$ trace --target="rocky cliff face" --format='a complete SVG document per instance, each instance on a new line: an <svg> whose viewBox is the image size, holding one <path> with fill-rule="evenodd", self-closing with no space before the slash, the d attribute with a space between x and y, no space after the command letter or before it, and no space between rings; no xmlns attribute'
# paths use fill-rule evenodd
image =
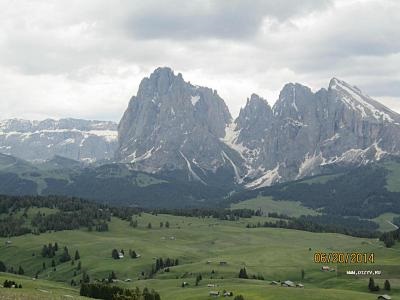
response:
<svg viewBox="0 0 400 300"><path fill-rule="evenodd" d="M150 172L161 172L179 170L184 170L190 180L195 180L205 183L206 173L215 173L220 169L226 166L231 166L231 160L235 159L235 153L220 140L225 136L225 129L232 119L226 104L218 95L216 91L208 88L196 86L184 81L181 74L176 75L170 68L158 68L149 77L142 80L137 95L132 98L127 109L122 118L118 127L119 141L119 147L116 155L119 161L131 163L135 169ZM233 157L229 158L229 152L233 152Z"/></svg>
<svg viewBox="0 0 400 300"><path fill-rule="evenodd" d="M321 173L332 167L359 165L382 159L385 155L400 155L400 115L364 94L357 88L335 78L330 81L328 88L314 92L304 85L290 83L285 85L273 107L256 94L251 95L237 118L233 120L226 105L216 91L209 88L196 86L184 80L181 74L175 74L170 68L158 68L149 77L142 80L136 96L132 97L118 127L115 123L72 119L33 121L12 119L0 122L0 152L32 161L48 160L57 155L76 160L90 162L115 158L119 162L126 163L134 170L174 176L206 185L226 186L228 190L233 185L243 185L250 189Z"/></svg>
<svg viewBox="0 0 400 300"><path fill-rule="evenodd" d="M76 160L88 162L92 162L107 159L113 159L117 144L117 124L112 122L83 120L79 119L65 119L55 120L49 119L42 121L33 121L17 119L0 120L0 153L12 155L30 161L42 161L50 159L57 155Z"/></svg>
<svg viewBox="0 0 400 300"><path fill-rule="evenodd" d="M206 184L207 178L210 174L216 174L222 167L230 171L236 183L243 184L249 188L259 187L320 173L329 166L362 164L377 160L388 154L400 154L400 116L364 94L357 88L335 78L331 80L328 89L322 89L316 92L303 85L289 83L284 86L275 105L271 108L265 100L254 94L248 100L237 119L233 121L223 100L211 89L194 86L184 81L181 74L175 75L170 68L160 68L141 82L137 96L132 98L118 128L119 138L117 160L133 164L133 168L151 172L161 172L165 170L186 170L189 179L201 181Z"/></svg>
<svg viewBox="0 0 400 300"><path fill-rule="evenodd" d="M250 118L244 125L238 118L235 122L238 138L236 144L240 143L245 146L242 150L247 166L248 187L257 187L269 185L275 182L291 180L320 173L322 169L330 165L356 165L378 160L388 154L399 154L400 144L398 137L400 133L399 115L364 94L357 88L333 77L327 90L323 88L314 94L308 87L297 84L287 84L281 92L278 100L272 109L273 117L266 130L263 142L257 148L258 158L255 162L253 155L249 155L249 145L255 140L248 134L250 125L255 131L257 126L252 127Z"/></svg>

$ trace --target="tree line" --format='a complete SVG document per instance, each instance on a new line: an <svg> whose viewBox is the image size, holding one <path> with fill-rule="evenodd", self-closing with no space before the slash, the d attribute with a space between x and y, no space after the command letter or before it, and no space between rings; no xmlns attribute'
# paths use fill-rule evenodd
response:
<svg viewBox="0 0 400 300"><path fill-rule="evenodd" d="M169 257L164 259L162 258L157 258L155 264L152 265L152 268L150 273L150 277L151 277L159 271L163 269L166 269L167 273L169 271L169 267L171 267L179 265L179 260L177 259L169 258Z"/></svg>
<svg viewBox="0 0 400 300"><path fill-rule="evenodd" d="M0 195L0 212L8 215L4 218L0 220L0 236L4 237L22 235L28 233L39 234L51 230L57 231L78 229L81 227L88 227L90 231L93 226L98 231L104 231L108 230L107 222L109 222L112 215L126 214L119 208L110 208L104 205L88 201L78 198L71 198L59 196L8 196ZM46 214L39 211L31 218L30 226L25 225L28 219L27 210L33 207L56 209L53 213Z"/></svg>
<svg viewBox="0 0 400 300"><path fill-rule="evenodd" d="M390 248L395 245L396 242L400 242L400 229L398 229L396 230L382 233L382 234L379 239L384 242L385 246L388 248Z"/></svg>
<svg viewBox="0 0 400 300"><path fill-rule="evenodd" d="M321 215L319 216L301 216L297 218L293 217L286 220L280 220L273 222L266 221L263 223L259 222L256 224L247 224L246 227L249 228L263 227L280 228L292 229L313 232L326 232L339 233L356 237L373 238L377 238L381 234L377 231L378 225L372 221L364 220L360 220L357 218L346 218L338 216L326 215Z"/></svg>
<svg viewBox="0 0 400 300"><path fill-rule="evenodd" d="M210 217L222 220L236 220L239 218L250 218L254 216L262 216L262 210L242 209L238 209L216 208L191 208L171 209L163 208L161 209L155 209L150 212L155 215L160 214L167 214L176 216L193 217L197 217L201 218Z"/></svg>
<svg viewBox="0 0 400 300"><path fill-rule="evenodd" d="M137 286L135 290L127 289L116 286L103 284L93 283L82 283L80 290L80 295L83 296L99 299L110 300L161 300L159 293L153 290L149 291L146 287L141 291Z"/></svg>

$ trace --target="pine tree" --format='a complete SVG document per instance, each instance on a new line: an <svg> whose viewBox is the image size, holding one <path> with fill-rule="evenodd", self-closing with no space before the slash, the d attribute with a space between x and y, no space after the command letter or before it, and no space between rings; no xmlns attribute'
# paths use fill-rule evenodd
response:
<svg viewBox="0 0 400 300"><path fill-rule="evenodd" d="M152 227L152 225L149 221L147 228L148 226L148 229L151 229Z"/></svg>
<svg viewBox="0 0 400 300"><path fill-rule="evenodd" d="M242 268L244 269L240 269L239 274L238 278L239 276L239 278L248 279L248 277L247 273L246 268Z"/></svg>
<svg viewBox="0 0 400 300"><path fill-rule="evenodd" d="M76 250L75 253L74 259L77 260L81 259L80 258L80 256L78 250Z"/></svg>
<svg viewBox="0 0 400 300"><path fill-rule="evenodd" d="M138 226L138 221L137 220L133 220L132 222L131 220L130 226L134 227L132 228L137 228Z"/></svg>
<svg viewBox="0 0 400 300"><path fill-rule="evenodd" d="M23 266L19 266L18 273L20 275L24 275L24 271L22 267Z"/></svg>
<svg viewBox="0 0 400 300"><path fill-rule="evenodd" d="M113 249L112 252L112 258L117 259L119 259L119 254L117 249Z"/></svg>
<svg viewBox="0 0 400 300"><path fill-rule="evenodd" d="M305 272L303 268L301 271L301 279L304 280L305 276Z"/></svg>
<svg viewBox="0 0 400 300"><path fill-rule="evenodd" d="M389 233L384 241L385 245L387 248L391 248L393 245L394 247L395 241L391 233Z"/></svg>
<svg viewBox="0 0 400 300"><path fill-rule="evenodd" d="M4 261L0 261L0 272L6 272L6 265L2 262Z"/></svg>
<svg viewBox="0 0 400 300"><path fill-rule="evenodd" d="M169 222L167 221L166 220L165 227L167 228L171 227L170 226Z"/></svg>
<svg viewBox="0 0 400 300"><path fill-rule="evenodd" d="M202 278L201 274L198 274L196 277L196 281L195 285L198 286L199 282L203 279Z"/></svg>
<svg viewBox="0 0 400 300"><path fill-rule="evenodd" d="M41 255L42 253L42 257L47 257L48 255L48 249L47 245L44 245L42 248Z"/></svg>
<svg viewBox="0 0 400 300"><path fill-rule="evenodd" d="M81 270L81 261L79 261L78 264L77 269L78 271Z"/></svg>
<svg viewBox="0 0 400 300"><path fill-rule="evenodd" d="M108 278L108 282L111 282L109 283L113 282L113 280L117 279L116 275L114 271L113 271L109 274Z"/></svg>
<svg viewBox="0 0 400 300"><path fill-rule="evenodd" d="M374 280L371 276L369 279L369 282L368 287L371 292L375 286Z"/></svg>
<svg viewBox="0 0 400 300"><path fill-rule="evenodd" d="M389 281L387 280L385 280L384 285L384 289L388 291L392 290L391 289L391 286Z"/></svg>
<svg viewBox="0 0 400 300"><path fill-rule="evenodd" d="M69 254L68 249L67 247L64 247L64 249L63 253L60 258L59 260L61 263L66 262L70 260L71 260L71 258Z"/></svg>
<svg viewBox="0 0 400 300"><path fill-rule="evenodd" d="M88 283L90 282L90 278L88 274L84 271L82 275L82 282L84 283Z"/></svg>
<svg viewBox="0 0 400 300"><path fill-rule="evenodd" d="M54 249L56 251L58 251L58 244L59 243L55 242Z"/></svg>

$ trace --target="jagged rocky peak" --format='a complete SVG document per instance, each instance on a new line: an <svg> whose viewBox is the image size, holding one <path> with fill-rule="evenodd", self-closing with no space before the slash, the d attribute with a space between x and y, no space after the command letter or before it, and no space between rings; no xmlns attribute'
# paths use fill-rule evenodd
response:
<svg viewBox="0 0 400 300"><path fill-rule="evenodd" d="M378 160L388 154L398 155L400 151L400 134L399 115L362 93L360 89L356 88L334 77L330 82L328 89L321 89L314 93L309 87L296 83L289 83L284 86L272 110L273 115L261 118L259 113L265 105L256 106L257 101L248 100L246 105L241 111L236 123L239 124L231 134L232 139L226 139L228 145L240 153L244 160L246 175L244 179L247 187L253 188L271 184L278 181L284 181L296 179L322 172L325 166L340 165L351 166Z"/></svg>
<svg viewBox="0 0 400 300"><path fill-rule="evenodd" d="M237 142L247 144L249 147L254 148L256 144L259 144L261 139L265 136L265 131L269 127L272 120L272 110L267 101L256 94L253 93L247 100L245 105L240 111L239 115L235 121L235 130L240 132L237 138ZM247 137L251 137L252 141L250 142Z"/></svg>
<svg viewBox="0 0 400 300"><path fill-rule="evenodd" d="M385 106L366 95L358 88L347 83L334 77L330 80L328 91L333 99L343 104L350 110L360 115L362 119L369 119L370 121L381 122L399 122L399 115Z"/></svg>
<svg viewBox="0 0 400 300"><path fill-rule="evenodd" d="M134 168L152 172L162 171L166 169L184 169L190 172L192 178L201 178L196 172L195 168L202 170L215 170L226 163L226 159L222 154L224 144L219 140L225 136L225 129L232 119L226 104L216 91L209 88L197 86L185 81L181 74L176 75L170 68L157 68L148 78L144 78L140 84L137 95L131 98L129 105L122 118L119 125L119 148L116 155L119 161L132 163Z"/></svg>
<svg viewBox="0 0 400 300"><path fill-rule="evenodd" d="M239 124L241 122L254 117L259 119L262 115L263 116L269 117L272 112L272 110L267 101L256 94L253 93L250 97L251 98L247 98L246 104L245 107L241 108L239 115L236 122L237 123Z"/></svg>
<svg viewBox="0 0 400 300"><path fill-rule="evenodd" d="M310 108L314 109L316 105L315 95L309 87L302 85L298 83L289 83L284 86L279 95L279 97L275 104L273 108L274 115L281 118L290 118L301 121L308 113L309 115Z"/></svg>
<svg viewBox="0 0 400 300"><path fill-rule="evenodd" d="M141 81L138 92L137 97L154 96L153 100L160 100L159 96L166 94L173 88L179 87L184 81L181 74L175 75L171 68L167 67L160 67L155 69L153 73L147 78L145 78Z"/></svg>

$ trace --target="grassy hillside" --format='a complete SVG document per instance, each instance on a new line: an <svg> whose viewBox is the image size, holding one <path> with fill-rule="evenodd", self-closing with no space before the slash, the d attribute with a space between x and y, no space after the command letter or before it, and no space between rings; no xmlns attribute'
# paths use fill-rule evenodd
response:
<svg viewBox="0 0 400 300"><path fill-rule="evenodd" d="M383 232L390 231L394 230L398 228L394 223L393 225L393 218L399 216L399 214L389 213L384 213L373 219L372 220L378 224L379 224L379 230Z"/></svg>
<svg viewBox="0 0 400 300"><path fill-rule="evenodd" d="M62 283L59 283L42 279L38 280L34 280L26 276L23 276L0 272L0 285L6 280L11 280L17 283L22 285L22 289L14 289L4 288L0 287L0 299L10 299L15 300L19 299L30 300L38 300L45 299L43 300L52 299L58 300L75 299L90 299L88 298L79 296L79 292L76 288L72 288Z"/></svg>
<svg viewBox="0 0 400 300"><path fill-rule="evenodd" d="M319 213L312 209L302 206L300 202L290 201L280 200L282 201L273 200L272 197L265 197L259 196L259 197L252 199L233 204L231 206L232 209L242 209L246 208L255 210L259 209L265 213L273 213L273 212L293 217L297 217L303 215L316 215Z"/></svg>
<svg viewBox="0 0 400 300"><path fill-rule="evenodd" d="M38 290L38 284L42 284L44 290L54 290L54 295L76 295L78 289L68 286L72 278L77 282L82 278L82 272L86 271L92 280L108 277L111 271L115 272L118 279L117 284L126 287L144 287L153 288L158 291L163 299L212 299L207 295L210 290L227 290L244 295L246 299L376 299L376 295L367 292L368 279L364 278L337 276L336 272L320 272L321 265L313 262L314 251L375 252L376 264L385 271L385 266L400 266L400 248L398 244L392 249L384 248L378 240L356 238L337 234L303 232L294 230L267 228L245 228L246 223L260 221L264 217L257 217L235 221L222 221L211 218L200 218L143 214L137 217L138 228L131 227L128 222L112 217L108 232L90 232L86 229L70 231L50 232L38 235L27 235L11 238L11 244L6 244L7 238L0 238L0 258L8 267L13 266L16 270L21 264L27 277L22 285L27 287L11 293L19 293L26 292L36 296L46 293ZM55 259L57 263L56 270L51 267L51 259L41 257L42 245L56 242L61 250L66 245L72 255L78 249L82 266L81 270L77 270L78 261L72 266L71 262L59 263L58 259L62 251L58 251ZM179 259L179 265L170 268L170 272L159 271L153 278L148 279L151 268L157 258L168 258ZM118 260L111 259L112 248L124 249L126 254L130 248L141 254L140 258L134 259L128 257ZM269 285L271 280L290 280L303 283L306 288L287 288ZM375 279L382 288L384 279L390 279L392 290L389 294L400 297L400 280L383 276ZM266 280L238 279L238 272L244 266L249 275L262 275ZM196 287L195 282L196 274L202 274L203 279ZM15 275L2 273L0 279L10 278ZM160 227L160 222L169 222L170 228ZM191 284L185 288L181 287L183 280ZM305 279L301 279L301 269L305 270ZM39 271L37 281L30 279ZM374 265L365 265L365 269L374 269ZM206 285L211 283L218 286L211 288ZM148 223L152 223L152 229L148 228ZM43 271L43 261L47 267ZM227 263L220 265L221 260ZM132 282L124 282L129 278Z"/></svg>

